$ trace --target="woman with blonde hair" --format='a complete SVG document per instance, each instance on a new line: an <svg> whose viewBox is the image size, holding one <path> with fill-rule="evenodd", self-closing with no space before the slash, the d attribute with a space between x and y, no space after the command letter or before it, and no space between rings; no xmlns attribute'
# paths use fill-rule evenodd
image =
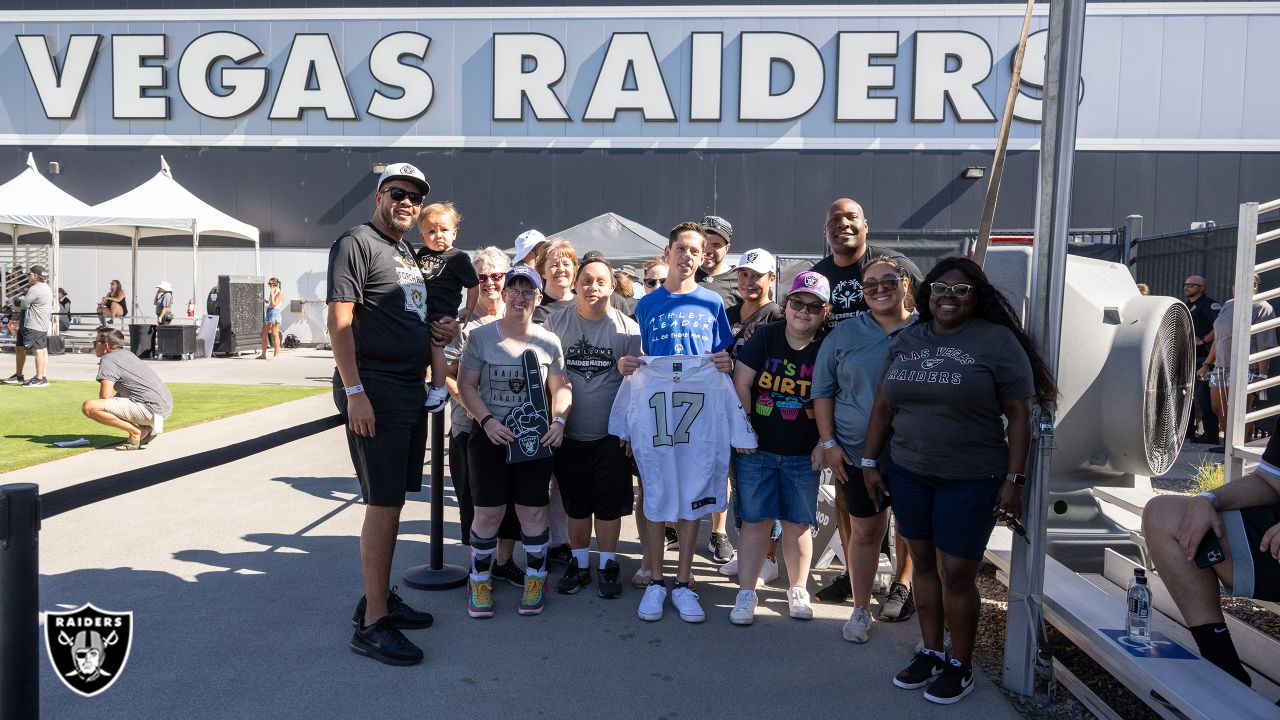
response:
<svg viewBox="0 0 1280 720"><path fill-rule="evenodd" d="M264 320L261 332L261 353L258 359L264 360L278 358L280 353L281 343L280 329L282 318L283 293L280 288L280 280L276 277L271 277L268 281L268 292L263 301L265 309ZM269 358L267 354L269 339L273 348L273 355Z"/></svg>

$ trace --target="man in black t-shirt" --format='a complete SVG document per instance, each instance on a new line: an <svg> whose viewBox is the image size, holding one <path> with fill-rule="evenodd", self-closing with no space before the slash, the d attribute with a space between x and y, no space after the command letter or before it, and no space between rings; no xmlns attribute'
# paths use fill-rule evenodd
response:
<svg viewBox="0 0 1280 720"><path fill-rule="evenodd" d="M1190 275L1183 283L1184 296L1192 318L1196 363L1197 369L1204 364L1213 345L1214 332L1213 327L1222 305L1205 294L1206 282L1204 276ZM1194 414L1187 432L1187 438L1215 444L1218 443L1219 423L1210 400L1209 381L1197 376L1195 381ZM1195 432L1195 420L1198 416L1203 426L1203 434L1198 436Z"/></svg>
<svg viewBox="0 0 1280 720"><path fill-rule="evenodd" d="M741 303L743 299L737 287L737 276L735 267L728 259L733 233L733 227L728 221L718 216L708 215L702 219L700 224L706 235L706 249L702 265L695 273L695 278L698 283L720 295L727 309Z"/></svg>
<svg viewBox="0 0 1280 720"><path fill-rule="evenodd" d="M429 185L420 170L407 163L390 164L379 180L372 221L345 232L330 248L328 274L328 330L337 368L334 377L334 401L347 423L346 433L350 452L366 506L360 542L364 592L351 619L356 628L350 644L353 651L390 665L412 665L422 661L423 653L401 633L401 629L430 627L432 615L409 608L390 588L391 565L406 493L421 489L426 435L425 378L434 332L447 342L457 322L451 317L440 320L435 330L428 320L427 288L413 253L402 239L419 215Z"/></svg>
<svg viewBox="0 0 1280 720"><path fill-rule="evenodd" d="M832 254L814 264L812 270L826 277L831 287L831 311L829 322L830 326L869 311L862 289L863 270L876 259L885 256L897 259L910 278L909 292L913 293L923 280L923 274L915 264L898 251L888 248L869 245L866 241L869 225L861 204L849 198L841 198L834 201L827 211L825 222L825 236ZM828 586L814 595L821 602L841 602L851 596L852 590L848 575L845 571ZM837 527L842 547L848 548L852 528L843 493L836 493ZM895 573L895 582L905 585L909 582L908 551L900 535L895 538L898 563ZM894 601L898 615L890 614L892 620L906 619L911 611L909 603L901 605Z"/></svg>

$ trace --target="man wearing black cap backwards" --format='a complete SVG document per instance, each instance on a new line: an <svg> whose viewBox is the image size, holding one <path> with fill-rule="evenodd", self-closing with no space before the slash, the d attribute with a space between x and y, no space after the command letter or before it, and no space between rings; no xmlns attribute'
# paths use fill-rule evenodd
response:
<svg viewBox="0 0 1280 720"><path fill-rule="evenodd" d="M434 333L446 342L454 329L449 321L428 324L425 284L412 252L403 239L420 214L429 186L421 170L407 163L390 164L378 181L373 219L344 233L330 248L328 274L328 328L335 360L334 399L347 424L347 441L366 507L360 542L364 592L351 619L356 628L350 644L352 651L395 666L420 663L424 653L401 633L401 629L429 627L433 616L410 608L390 587L390 573L401 511L407 492L421 490L427 424L424 379Z"/></svg>
<svg viewBox="0 0 1280 720"><path fill-rule="evenodd" d="M16 299L15 308L24 311L15 343L16 372L4 382L20 384L24 387L44 387L48 385L46 374L48 362L48 334L51 324L53 301L51 287L44 281L46 272L42 266L35 265L30 268L28 277L29 286L25 293ZM36 375L27 381L23 374L28 349L34 352Z"/></svg>

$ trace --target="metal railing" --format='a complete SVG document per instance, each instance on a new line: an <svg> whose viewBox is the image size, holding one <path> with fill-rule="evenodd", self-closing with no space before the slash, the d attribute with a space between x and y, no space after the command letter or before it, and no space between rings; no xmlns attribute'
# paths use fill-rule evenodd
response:
<svg viewBox="0 0 1280 720"><path fill-rule="evenodd" d="M1244 435L1247 424L1280 414L1280 405L1248 411L1248 396L1280 385L1280 377L1263 378L1251 383L1249 369L1254 363L1280 356L1280 348L1260 348L1258 352L1250 353L1251 339L1255 334L1280 327L1280 318L1253 324L1253 306L1255 302L1264 302L1280 296L1280 288L1254 294L1253 277L1280 268L1280 258L1257 262L1257 247L1280 237L1280 227L1258 234L1259 215L1280 209L1280 198L1264 203L1251 202L1240 205L1235 272L1235 301L1231 320L1233 329L1230 349L1230 378L1226 412L1225 443L1225 467L1227 480L1239 479L1248 471L1256 460L1263 441L1254 441Z"/></svg>

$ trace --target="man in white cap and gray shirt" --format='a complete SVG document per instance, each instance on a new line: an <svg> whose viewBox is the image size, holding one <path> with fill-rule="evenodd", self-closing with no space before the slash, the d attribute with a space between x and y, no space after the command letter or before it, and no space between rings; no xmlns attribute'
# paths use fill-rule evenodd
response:
<svg viewBox="0 0 1280 720"><path fill-rule="evenodd" d="M15 308L23 312L15 344L16 372L4 382L11 384L20 384L24 387L44 387L49 384L46 376L48 361L48 334L50 330L53 305L53 295L50 287L45 281L46 270L41 266L33 264L28 271L29 288L15 300ZM28 381L23 374L26 356L29 351L35 355L36 375Z"/></svg>
<svg viewBox="0 0 1280 720"><path fill-rule="evenodd" d="M513 265L527 265L531 267L534 265L536 254L540 246L546 242L546 237L536 229L531 229L520 234L516 239Z"/></svg>
<svg viewBox="0 0 1280 720"><path fill-rule="evenodd" d="M167 281L163 281L156 285L156 293L154 299L155 312L157 325L166 325L171 323L173 319L172 307L173 301L173 293L171 284Z"/></svg>

